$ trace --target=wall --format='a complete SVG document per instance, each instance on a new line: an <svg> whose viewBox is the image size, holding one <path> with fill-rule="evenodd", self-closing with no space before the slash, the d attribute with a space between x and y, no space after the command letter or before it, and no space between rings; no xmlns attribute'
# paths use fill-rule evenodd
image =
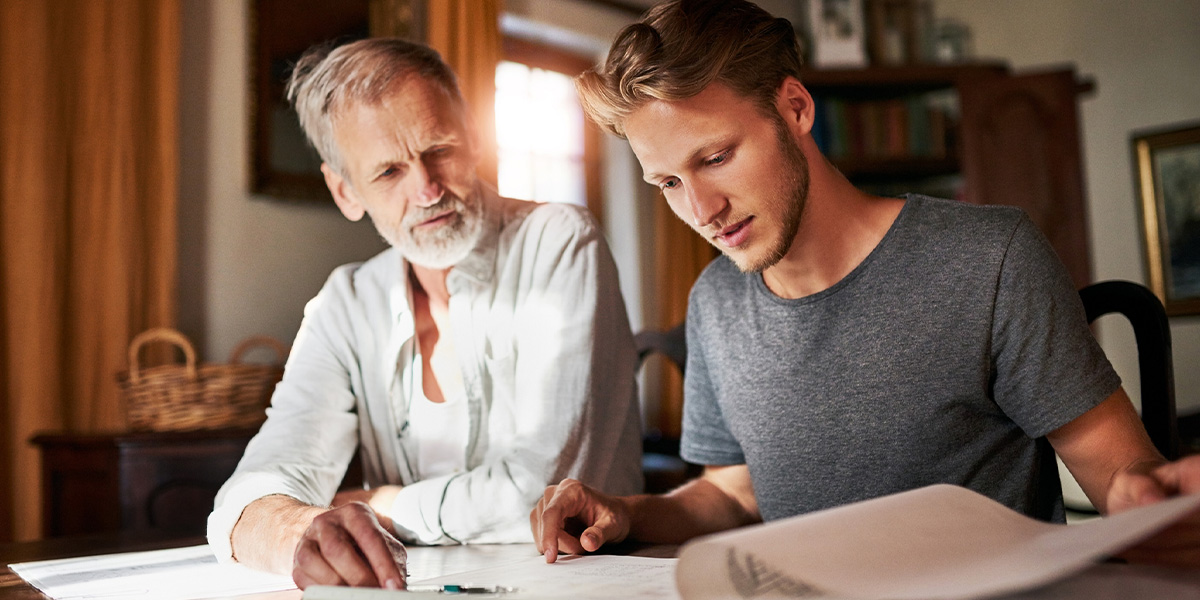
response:
<svg viewBox="0 0 1200 600"><path fill-rule="evenodd" d="M180 307L179 328L196 342L205 360L225 360L235 343L252 334L269 334L290 344L298 328L304 304L317 292L331 270L339 264L366 259L385 247L368 220L353 224L342 217L330 199L326 201L271 199L249 194L248 80L247 0L183 0L183 29L181 109L181 166L179 276Z"/></svg>
<svg viewBox="0 0 1200 600"><path fill-rule="evenodd" d="M1200 0L1151 0L1131 3L1126 0L1009 0L1002 2L975 0L936 0L936 14L961 20L971 27L977 56L1005 59L1017 70L1072 62L1079 73L1095 79L1096 91L1081 100L1082 138L1091 238L1094 279L1124 279L1147 283L1130 140L1133 131L1200 119ZM1200 371L1192 368L1200 354L1200 317L1171 318L1177 397L1180 413L1200 413ZM1115 316L1102 319L1100 340L1124 379L1136 381L1136 354L1131 330ZM1136 394L1136 384L1130 384L1131 396Z"/></svg>

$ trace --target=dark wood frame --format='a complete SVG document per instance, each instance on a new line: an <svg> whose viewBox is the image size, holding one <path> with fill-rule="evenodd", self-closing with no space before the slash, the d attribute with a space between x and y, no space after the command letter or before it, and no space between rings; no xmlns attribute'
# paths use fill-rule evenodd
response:
<svg viewBox="0 0 1200 600"><path fill-rule="evenodd" d="M279 134L273 127L271 116L276 109L285 108L290 111L284 98L285 82L279 71L281 63L292 64L306 48L322 42L343 41L365 36L368 26L369 0L254 0L250 6L249 106L250 138L250 188L253 193L292 200L329 200L330 194L319 171L303 174L285 172L272 167L272 143Z"/></svg>
<svg viewBox="0 0 1200 600"><path fill-rule="evenodd" d="M1166 197L1158 174L1156 153L1161 150L1195 146L1200 150L1200 123L1190 123L1169 128L1134 133L1131 137L1140 207L1145 254L1150 289L1163 301L1168 315L1175 316L1200 314L1200 295L1183 297L1174 295L1174 286L1170 280L1170 266L1172 259L1166 214L1166 203L1172 200Z"/></svg>

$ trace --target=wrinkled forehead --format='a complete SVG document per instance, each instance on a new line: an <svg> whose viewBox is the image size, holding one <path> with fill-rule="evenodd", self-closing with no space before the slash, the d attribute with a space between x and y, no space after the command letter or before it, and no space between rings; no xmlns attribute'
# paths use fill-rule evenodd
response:
<svg viewBox="0 0 1200 600"><path fill-rule="evenodd" d="M455 91L447 89L433 80L411 72L392 81L385 87L367 92L352 90L341 96L340 101L330 107L330 115L335 127L342 121L359 112L359 108L384 109L411 116L414 121L436 121L437 129L451 129L464 133L470 133L471 121L463 99Z"/></svg>

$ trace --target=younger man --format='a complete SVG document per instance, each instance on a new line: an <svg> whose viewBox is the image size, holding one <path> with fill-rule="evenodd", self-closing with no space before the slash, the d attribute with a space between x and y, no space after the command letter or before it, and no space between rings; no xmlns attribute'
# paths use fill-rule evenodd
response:
<svg viewBox="0 0 1200 600"><path fill-rule="evenodd" d="M1200 457L1169 464L1155 451L1117 378L1088 329L1077 293L1052 250L1028 218L1016 208L973 206L917 196L884 199L857 190L823 157L813 141L814 103L800 79L801 60L791 24L741 0L674 0L658 6L618 36L603 67L583 74L577 84L589 116L613 133L628 138L649 183L658 186L674 213L725 253L703 272L690 296L682 456L706 467L701 477L664 496L613 497L571 479L548 489L530 517L536 541L550 563L561 549L575 554L627 538L675 544L698 535L829 507L936 483L963 485L1038 519L1064 520L1054 455L1059 454L1101 512L1114 512L1180 493L1200 491ZM1194 523L1164 538L1169 560L1200 563ZM569 521L583 528L578 536L565 530Z"/></svg>

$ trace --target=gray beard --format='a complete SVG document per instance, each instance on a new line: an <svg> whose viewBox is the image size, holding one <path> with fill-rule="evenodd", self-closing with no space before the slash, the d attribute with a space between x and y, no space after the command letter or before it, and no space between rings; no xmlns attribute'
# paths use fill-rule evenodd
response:
<svg viewBox="0 0 1200 600"><path fill-rule="evenodd" d="M447 269L457 264L467 257L475 247L482 234L484 221L481 195L476 192L471 200L465 201L448 193L434 206L419 209L415 207L406 213L404 220L399 225L377 224L377 230L388 243L399 250L408 262L430 269ZM414 235L414 227L443 212L449 208L455 209L456 214L450 217L448 222L432 231Z"/></svg>

